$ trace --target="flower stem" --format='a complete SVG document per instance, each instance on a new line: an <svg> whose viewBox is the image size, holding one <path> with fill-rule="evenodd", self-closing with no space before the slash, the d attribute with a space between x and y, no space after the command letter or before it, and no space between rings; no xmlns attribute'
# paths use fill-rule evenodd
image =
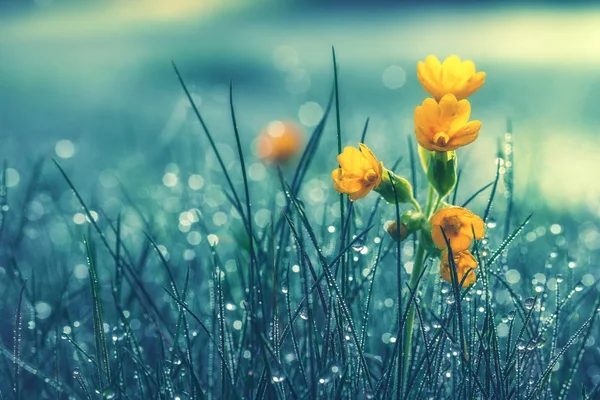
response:
<svg viewBox="0 0 600 400"><path fill-rule="evenodd" d="M420 212L421 212L421 209L419 203L413 198L411 198L411 204L412 204L415 211Z"/></svg>
<svg viewBox="0 0 600 400"><path fill-rule="evenodd" d="M404 342L403 361L402 365L403 371L403 385L407 385L408 371L409 371L408 364L411 354L412 336L415 313L415 308L414 303L410 303L404 328ZM409 283L411 290L414 290L423 267L425 255L425 248L423 242L423 234L420 230L414 264ZM432 211L434 196L434 189L430 184L429 188L426 209L426 217L429 218L429 215Z"/></svg>
<svg viewBox="0 0 600 400"><path fill-rule="evenodd" d="M438 196L437 200L434 207L433 208L430 213L431 214L435 213L439 208L445 197L446 196ZM427 216L430 217L430 215Z"/></svg>

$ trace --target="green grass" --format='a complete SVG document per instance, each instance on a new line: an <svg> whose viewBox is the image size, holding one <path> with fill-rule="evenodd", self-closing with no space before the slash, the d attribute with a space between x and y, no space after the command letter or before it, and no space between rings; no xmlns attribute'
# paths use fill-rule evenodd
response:
<svg viewBox="0 0 600 400"><path fill-rule="evenodd" d="M319 147L327 124L335 123L338 153L347 141L334 52L334 78L329 103L295 168L277 169L269 191L260 190L248 179L246 164L249 157L242 144L243 127L237 124L233 83L229 92L231 127L219 127L219 133L230 131L235 142L241 170L228 170L209 129L176 66L174 70L200 124L196 126L215 155L222 172L214 173L228 201L219 208L237 213L240 223L228 225L230 243L221 232L218 244L209 220L216 209L192 200L185 204L195 209L195 225L204 240L193 248L196 256L188 260L166 250L181 247L181 240L157 222L161 204L131 207L117 215L93 214L94 195L71 181L69 170L54 161L61 180L46 182L35 173L25 194L12 197L7 193L5 172L0 177L0 264L2 273L0 307L5 320L0 347L0 399L56 398L61 399L309 399L367 399L371 398L418 399L595 399L600 391L585 370L593 364L589 350L598 336L598 292L595 285L578 283L580 271L592 267L567 268L568 258L550 240L528 243L522 235L548 223L536 215L523 216L512 198L512 173L500 174L500 161L493 181L474 193L461 193L460 180L469 179L463 172L452 196L454 204L472 204L487 222L487 236L474 245L479 265L477 285L463 290L454 270L452 285L439 280L438 261L426 253L421 274L411 276L405 269L414 264L418 240L415 234L401 243L393 242L383 229L383 221L397 219L405 206L390 207L371 193L371 198L351 204L345 196L329 196L320 219L301 194L308 177L328 181L336 150ZM39 245L30 244L24 233L30 223L24 216L31 198L50 190L56 204L66 189L80 206L88 222L75 226L67 212L55 206L52 217L66 222L70 229L66 252L55 248L51 240L38 240ZM410 176L417 198L424 198L424 177L408 142L397 155L408 164L391 168L400 175ZM257 199L266 199L273 208L270 223L260 227L254 218ZM126 233L126 213L137 214L144 228ZM88 279L83 281L73 265L85 259ZM45 225L35 225L42 239L53 234ZM517 283L507 277L507 271L517 269L521 276ZM277 192L285 195L285 206L274 206ZM543 262L549 255L554 268L545 270ZM530 284L541 270L545 282ZM369 142L367 119L361 138ZM506 162L511 152L501 152L498 158ZM501 147L512 145L508 135ZM543 285L554 278L556 285Z"/></svg>

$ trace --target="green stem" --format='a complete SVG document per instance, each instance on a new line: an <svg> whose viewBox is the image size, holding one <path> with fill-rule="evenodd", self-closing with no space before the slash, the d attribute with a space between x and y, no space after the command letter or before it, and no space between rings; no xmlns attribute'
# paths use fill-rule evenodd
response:
<svg viewBox="0 0 600 400"><path fill-rule="evenodd" d="M431 214L435 213L439 208L440 205L445 197L446 196L439 196L439 194L436 202L435 205L431 211ZM430 217L429 214L428 217Z"/></svg>
<svg viewBox="0 0 600 400"><path fill-rule="evenodd" d="M412 197L410 201L413 206L414 210L418 212L421 212L421 209L419 203Z"/></svg>
<svg viewBox="0 0 600 400"><path fill-rule="evenodd" d="M408 372L408 362L410 358L410 354L415 313L415 308L414 303L411 303L408 310L407 317L404 329L404 337L403 370L403 381L405 386L407 382ZM412 271L409 285L412 291L414 290L423 267L424 261L425 249L422 243L421 235L420 233L419 242L417 248L414 266Z"/></svg>
<svg viewBox="0 0 600 400"><path fill-rule="evenodd" d="M406 385L408 376L408 364L411 354L412 336L415 313L415 308L414 303L410 303L404 330L404 342L403 361L402 365L403 371L403 384ZM422 230L419 235L414 264L409 284L411 290L415 290L415 288L423 267L425 255L425 250ZM429 218L429 214L432 212L434 193L434 189L430 184L429 188L426 209L426 217Z"/></svg>
<svg viewBox="0 0 600 400"><path fill-rule="evenodd" d="M433 195L438 196L433 187L433 186L429 185L429 188L427 202L425 208L425 214L426 218L429 218L432 213L432 208L434 204L433 200L435 196Z"/></svg>

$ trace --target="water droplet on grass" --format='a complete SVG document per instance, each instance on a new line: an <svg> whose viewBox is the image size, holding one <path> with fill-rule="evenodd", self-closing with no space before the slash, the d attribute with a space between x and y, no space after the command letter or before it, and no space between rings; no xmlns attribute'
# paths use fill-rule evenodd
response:
<svg viewBox="0 0 600 400"><path fill-rule="evenodd" d="M526 299L524 303L525 308L529 310L532 309L535 303L535 299L532 297L530 297Z"/></svg>

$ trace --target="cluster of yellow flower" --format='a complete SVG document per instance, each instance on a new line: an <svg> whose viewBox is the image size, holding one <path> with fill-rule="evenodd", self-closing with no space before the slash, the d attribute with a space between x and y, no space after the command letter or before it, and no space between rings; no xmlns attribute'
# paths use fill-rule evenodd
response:
<svg viewBox="0 0 600 400"><path fill-rule="evenodd" d="M449 260L449 252L447 247L446 238L451 245L452 255L456 267L458 283L463 282L462 286L468 286L476 282L475 272L471 271L478 267L475 257L467 250L471 247L473 238L478 239L482 239L484 235L484 223L482 219L470 211L464 208L455 206L451 206L439 209L430 219L431 231L431 238L438 249L442 250L440 257L440 273L443 279L452 283Z"/></svg>
<svg viewBox="0 0 600 400"><path fill-rule="evenodd" d="M451 283L451 261L456 267L458 281L467 287L476 281L474 270L479 265L469 250L473 239L483 239L485 226L483 220L467 209L447 204L444 200L456 184L456 169L457 161L455 150L476 140L481 127L481 121L469 121L472 106L466 98L483 86L486 76L484 72L477 72L473 61L462 61L456 56L451 56L442 62L432 55L417 64L417 76L426 91L434 97L423 100L422 105L416 107L414 114L414 130L419 146L419 153L429 184L429 195L424 212L413 196L413 189L407 180L386 169L367 146L361 143L358 149L348 146L337 158L340 167L331 172L335 190L348 195L352 201L363 198L373 189L390 203L411 203L414 209L407 211L400 217L401 225L400 230L393 222L388 230L391 236L401 241L410 233L419 232L419 245L440 256L440 276ZM424 260L416 260L416 266ZM418 268L413 274L419 274Z"/></svg>

